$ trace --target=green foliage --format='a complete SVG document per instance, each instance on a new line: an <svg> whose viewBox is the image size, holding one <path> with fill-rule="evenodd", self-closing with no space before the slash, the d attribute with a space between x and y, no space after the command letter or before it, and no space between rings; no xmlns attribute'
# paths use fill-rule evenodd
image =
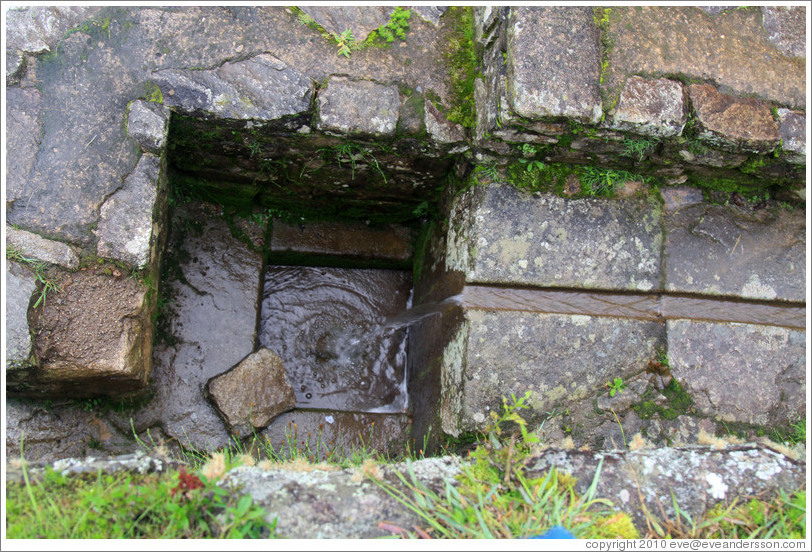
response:
<svg viewBox="0 0 812 552"><path fill-rule="evenodd" d="M454 6L447 9L445 16L450 22L450 30L447 38L445 59L451 85L450 107L445 115L448 120L468 128L474 128L476 124L476 110L474 98L475 79L480 75L479 66L481 62L474 43L474 24L471 6Z"/></svg>
<svg viewBox="0 0 812 552"><path fill-rule="evenodd" d="M351 178L355 179L355 171L359 163L365 163L374 168L377 173L382 177L384 185L388 182L385 174L381 168L377 159L371 151L362 145L348 141L335 146L319 149L318 154L324 159L328 161L334 160L341 168L347 163L351 169Z"/></svg>
<svg viewBox="0 0 812 552"><path fill-rule="evenodd" d="M616 377L610 382L606 382L605 386L608 390L610 397L614 397L616 393L621 391L627 387L622 378Z"/></svg>
<svg viewBox="0 0 812 552"><path fill-rule="evenodd" d="M388 23L380 27L371 33L366 39L365 43L371 43L377 40L382 40L386 43L391 43L398 39L402 41L406 39L406 34L409 30L409 22L411 15L411 11L402 7L398 6L391 15Z"/></svg>
<svg viewBox="0 0 812 552"><path fill-rule="evenodd" d="M649 155L654 148L658 145L659 141L653 138L640 138L634 139L626 138L624 141L624 148L623 155L632 157L636 157L639 162L642 162L645 157Z"/></svg>
<svg viewBox="0 0 812 552"><path fill-rule="evenodd" d="M142 475L126 473L108 474L98 473L95 477L67 476L48 468L38 481L32 481L24 464L24 483L10 482L7 486L7 538L111 539L130 538L266 538L275 536L275 522L270 524L264 520L266 513L249 495L241 496L200 475L181 472Z"/></svg>
<svg viewBox="0 0 812 552"><path fill-rule="evenodd" d="M622 170L618 170L587 166L580 169L580 178L583 192L587 195L592 197L596 196L613 197L619 185L628 181L648 181L649 179L641 175Z"/></svg>
<svg viewBox="0 0 812 552"><path fill-rule="evenodd" d="M349 58L352 51L357 48L356 42L352 35L352 31L350 29L346 29L340 34L333 32L331 36L336 45L339 54Z"/></svg>
<svg viewBox="0 0 812 552"><path fill-rule="evenodd" d="M694 409L694 401L677 380L676 378L672 378L668 384L662 389L661 393L667 398L667 402L663 405L657 404L653 399L661 392L653 389L648 390L643 394L641 402L632 407L641 419L649 419L655 416L658 416L668 420L672 420L681 415L688 414L692 414Z"/></svg>
<svg viewBox="0 0 812 552"><path fill-rule="evenodd" d="M499 180L499 172L497 167L494 163L489 164L477 165L474 169L472 174L477 181L481 183L483 182L483 177L491 182Z"/></svg>
<svg viewBox="0 0 812 552"><path fill-rule="evenodd" d="M46 276L47 264L36 259L26 257L19 251L9 246L6 250L6 259L25 264L33 271L35 276L41 287L39 291L39 295L32 308L36 308L45 302L49 293L58 293L63 290L57 283Z"/></svg>

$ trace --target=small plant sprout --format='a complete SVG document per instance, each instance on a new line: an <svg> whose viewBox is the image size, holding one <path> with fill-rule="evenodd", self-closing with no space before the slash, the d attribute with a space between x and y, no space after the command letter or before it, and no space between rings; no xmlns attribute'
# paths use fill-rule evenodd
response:
<svg viewBox="0 0 812 552"><path fill-rule="evenodd" d="M609 391L609 396L614 397L617 392L621 391L627 387L622 378L616 376L612 382L608 382L604 385Z"/></svg>
<svg viewBox="0 0 812 552"><path fill-rule="evenodd" d="M340 34L336 33L332 33L332 37L336 43L338 50L338 55L342 55L349 58L352 51L356 47L355 39L353 38L351 29L347 29Z"/></svg>

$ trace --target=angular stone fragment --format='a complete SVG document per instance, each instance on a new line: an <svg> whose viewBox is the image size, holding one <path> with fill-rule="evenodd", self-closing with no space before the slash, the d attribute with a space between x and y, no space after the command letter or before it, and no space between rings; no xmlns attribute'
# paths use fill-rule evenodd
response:
<svg viewBox="0 0 812 552"><path fill-rule="evenodd" d="M17 251L27 258L31 258L75 270L79 265L79 260L75 248L64 243L46 239L36 234L15 228L7 224L6 229L6 246Z"/></svg>
<svg viewBox="0 0 812 552"><path fill-rule="evenodd" d="M538 197L504 185L492 185L474 190L474 205L470 208L463 207L465 199L460 199L452 214L454 221L449 232L447 269L465 271L467 282L529 285L543 287L567 287L617 289L648 291L660 286L660 252L662 240L661 208L654 199L605 200L601 199L565 199L551 194Z"/></svg>
<svg viewBox="0 0 812 552"><path fill-rule="evenodd" d="M339 35L348 30L352 31L352 36L356 42L361 42L366 39L370 32L388 23L390 16L394 11L394 7L386 6L329 6L325 7L313 6L303 6L299 8L328 31Z"/></svg>
<svg viewBox="0 0 812 552"><path fill-rule="evenodd" d="M32 296L37 287L37 281L34 275L20 265L8 260L6 268L6 276L5 303L6 307L5 320L6 347L6 371L15 369L24 364L28 360L31 350L31 336L28 321L28 310Z"/></svg>
<svg viewBox="0 0 812 552"><path fill-rule="evenodd" d="M185 113L208 113L231 119L255 119L268 121L305 112L309 109L312 90L311 81L301 73L269 54L261 54L243 61L227 62L216 69L199 71L168 69L153 73L153 80L161 89L165 105L178 108Z"/></svg>
<svg viewBox="0 0 812 552"><path fill-rule="evenodd" d="M24 88L8 87L6 97L7 101L6 108L7 139L5 153L5 157L7 161L6 174L6 206L10 205L23 196L28 182L28 178L34 164L39 146L41 130L40 116L41 100L41 93L35 88Z"/></svg>
<svg viewBox="0 0 812 552"><path fill-rule="evenodd" d="M664 329L660 323L629 319L532 313L516 311L485 311L472 309L465 312L470 331L464 338L463 356L468 362L462 366L461 387L443 389L443 393L460 394L457 431L481 429L490 418L490 411L500 412L502 397L521 396L528 390L532 392L528 414L529 419L541 421L544 413L560 405L575 405L603 391L607 382L619 377L627 381L634 375L645 370L649 361L655 358L658 347L664 344ZM454 377L445 380L453 386Z"/></svg>
<svg viewBox="0 0 812 552"><path fill-rule="evenodd" d="M440 23L440 18L447 9L445 6L431 6L421 5L419 6L410 6L409 9L414 14L435 27L438 27Z"/></svg>
<svg viewBox="0 0 812 552"><path fill-rule="evenodd" d="M804 301L806 286L805 235L806 229L804 212L768 209L745 211L732 206L697 204L682 209L666 217L665 270L665 289L669 291L709 294L767 300Z"/></svg>
<svg viewBox="0 0 812 552"><path fill-rule="evenodd" d="M780 123L781 149L782 153L790 162L798 164L806 164L806 119L805 114L801 112L791 111L784 108L778 108L778 114Z"/></svg>
<svg viewBox="0 0 812 552"><path fill-rule="evenodd" d="M114 395L142 388L146 383L151 371L152 329L146 287L137 280L127 277L116 278L88 271L61 274L54 280L60 291L50 291L34 316L35 352L38 366L37 377L42 388L76 397L90 396L94 394Z"/></svg>
<svg viewBox="0 0 812 552"><path fill-rule="evenodd" d="M682 84L666 79L644 79L635 75L627 80L617 105L612 114L612 128L655 137L675 136L680 134L687 120Z"/></svg>
<svg viewBox="0 0 812 552"><path fill-rule="evenodd" d="M133 171L124 182L124 187L107 199L100 209L100 218L97 232L99 237L98 252L100 256L124 261L140 269L145 267L150 261L151 249L154 240L153 221L161 178L161 159L155 155L144 153Z"/></svg>
<svg viewBox="0 0 812 552"><path fill-rule="evenodd" d="M329 131L354 134L367 134L375 136L388 136L394 134L397 124L400 104L397 86L387 86L367 81L351 81L341 77L333 77L326 88L321 90L318 96L320 128Z"/></svg>
<svg viewBox="0 0 812 552"><path fill-rule="evenodd" d="M738 98L718 92L716 88L708 84L693 84L688 88L692 104L696 112L700 137L721 146L757 152L769 152L778 147L780 138L779 127L773 119L769 106L765 102L751 98Z"/></svg>
<svg viewBox="0 0 812 552"><path fill-rule="evenodd" d="M592 8L582 7L513 7L509 22L507 50L508 91L510 106L517 115L533 119L548 117L567 117L595 125L601 118L602 110L599 88L600 55L598 45L598 32L593 22Z"/></svg>
<svg viewBox="0 0 812 552"><path fill-rule="evenodd" d="M805 332L778 327L728 323L717 323L683 320L668 320L667 325L669 348L669 363L672 376L678 380L694 400L698 409L704 414L726 422L739 422L764 426L784 426L804 415L806 375L805 362Z"/></svg>
<svg viewBox="0 0 812 552"><path fill-rule="evenodd" d="M159 153L166 144L170 111L160 104L138 100L130 103L127 121L127 129L128 135L137 141L143 149L152 153Z"/></svg>
<svg viewBox="0 0 812 552"><path fill-rule="evenodd" d="M253 431L263 429L282 413L294 408L296 401L293 389L288 381L282 361L277 355L268 349L263 348L249 355L228 371L210 379L206 386L207 393L233 435L242 437L250 435Z"/></svg>
<svg viewBox="0 0 812 552"><path fill-rule="evenodd" d="M426 102L425 107L425 121L426 129L428 133L436 143L444 144L460 142L464 140L465 136L461 126L447 120L439 110L430 102Z"/></svg>
<svg viewBox="0 0 812 552"><path fill-rule="evenodd" d="M806 57L806 6L762 6L763 24L769 40L783 53L789 56Z"/></svg>

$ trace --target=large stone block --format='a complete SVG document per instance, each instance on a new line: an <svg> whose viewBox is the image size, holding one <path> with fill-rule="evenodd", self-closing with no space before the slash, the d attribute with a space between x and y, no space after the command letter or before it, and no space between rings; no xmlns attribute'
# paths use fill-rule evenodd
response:
<svg viewBox="0 0 812 552"><path fill-rule="evenodd" d="M5 318L6 350L6 370L14 370L27 362L30 356L32 343L28 321L28 311L32 296L37 289L37 280L34 274L16 263L8 260L6 268L6 276L5 303L6 307Z"/></svg>
<svg viewBox="0 0 812 552"><path fill-rule="evenodd" d="M127 129L128 135L137 141L142 148L149 152L159 154L166 144L169 120L169 110L161 104L139 100L130 103L127 120Z"/></svg>
<svg viewBox="0 0 812 552"><path fill-rule="evenodd" d="M216 69L198 71L174 69L161 70L154 73L154 80L161 89L165 105L177 108L185 113L206 113L229 119L254 119L266 121L275 120L285 116L303 113L309 109L312 90L311 81L300 72L267 53L242 61L226 62Z"/></svg>
<svg viewBox="0 0 812 552"><path fill-rule="evenodd" d="M766 209L756 211L740 209L734 206L709 205L704 203L686 207L666 216L665 271L665 290L742 297L747 299L805 301L806 279L805 239L806 229L804 212Z"/></svg>
<svg viewBox="0 0 812 552"><path fill-rule="evenodd" d="M529 418L541 422L545 413L563 404L571 408L598 395L607 383L617 377L627 380L646 369L664 343L665 329L660 323L651 321L571 315L545 314L514 311L488 311L469 309L465 312L467 332L460 340L462 365L456 366L449 362L444 368L448 373L442 392L455 393L459 398L456 412L451 408L458 425L444 424L444 431L454 433L483 428L492 411L500 412L503 398L531 391ZM458 369L461 373L454 382L454 373Z"/></svg>
<svg viewBox="0 0 812 552"><path fill-rule="evenodd" d="M806 6L762 6L763 24L769 41L777 47L785 55L806 58Z"/></svg>
<svg viewBox="0 0 812 552"><path fill-rule="evenodd" d="M52 279L58 291L52 289L32 316L35 337L35 354L37 362L36 387L76 397L100 394L115 395L145 387L151 371L152 327L147 287L141 281L125 276L109 276L93 270L72 273L58 272Z"/></svg>
<svg viewBox="0 0 812 552"><path fill-rule="evenodd" d="M349 134L365 134L375 136L393 136L397 126L400 104L398 88L375 83L370 81L351 81L341 77L332 77L326 87L319 92L318 99L319 127L324 130Z"/></svg>
<svg viewBox="0 0 812 552"><path fill-rule="evenodd" d="M619 102L611 114L612 128L634 132L638 134L659 137L675 136L680 134L687 121L687 111L685 105L683 89L680 83L666 79L644 79L636 75L627 80L621 93Z"/></svg>
<svg viewBox="0 0 812 552"><path fill-rule="evenodd" d="M782 152L790 162L798 164L806 164L806 118L804 113L788 110L784 108L778 108L778 113L780 125L781 147Z"/></svg>
<svg viewBox="0 0 812 552"><path fill-rule="evenodd" d="M79 268L79 259L75 248L67 244L43 238L36 234L6 225L6 243L8 248L15 250L25 257L61 266L70 269Z"/></svg>
<svg viewBox="0 0 812 552"><path fill-rule="evenodd" d="M467 282L526 285L544 287L567 287L617 289L640 291L656 290L660 287L660 254L662 244L661 207L653 198L615 200L593 199L567 199L551 195L535 196L505 185L492 185L474 190L473 205L467 208L462 198L452 212L452 223L448 238L446 269L465 272Z"/></svg>
<svg viewBox="0 0 812 552"><path fill-rule="evenodd" d="M31 88L22 89L14 87L8 87L6 98L6 113L7 137L5 155L7 161L6 174L6 206L11 205L23 196L27 181L34 164L39 146L41 131L40 113L41 105L41 94L37 89Z"/></svg>
<svg viewBox="0 0 812 552"><path fill-rule="evenodd" d="M669 320L667 324L669 362L672 376L678 380L693 398L698 409L704 414L726 422L740 422L757 425L784 426L804 415L806 390L805 347L805 332L771 326L761 326L746 324L724 324L685 320Z"/></svg>
<svg viewBox="0 0 812 552"><path fill-rule="evenodd" d="M599 83L600 54L598 44L598 31L593 22L592 9L587 7L514 7L509 19L507 48L508 94L511 107L517 116L533 119L548 117L566 117L593 124L600 120L602 111Z"/></svg>
<svg viewBox="0 0 812 552"><path fill-rule="evenodd" d="M387 24L394 8L390 6L328 6L324 7L314 6L304 6L300 9L315 20L315 22L325 28L328 32L339 35L349 30L355 42L363 42L372 31Z"/></svg>
<svg viewBox="0 0 812 552"><path fill-rule="evenodd" d="M757 152L770 152L778 147L780 139L779 126L773 119L769 105L762 101L751 98L739 98L721 93L710 84L694 84L689 87L690 98L696 114L700 137L712 143L737 150L741 149Z"/></svg>

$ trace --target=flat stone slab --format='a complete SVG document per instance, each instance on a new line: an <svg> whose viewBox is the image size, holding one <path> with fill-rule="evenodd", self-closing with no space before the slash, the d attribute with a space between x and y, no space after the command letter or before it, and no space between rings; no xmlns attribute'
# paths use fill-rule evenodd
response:
<svg viewBox="0 0 812 552"><path fill-rule="evenodd" d="M142 148L151 153L159 153L166 145L170 111L160 103L137 100L130 103L127 120L127 129L128 135L137 141Z"/></svg>
<svg viewBox="0 0 812 552"><path fill-rule="evenodd" d="M385 260L399 262L407 262L412 258L414 251L412 230L405 226L394 224L379 226L369 226L362 223L345 223L312 221L300 224L293 224L274 220L271 236L270 248L273 253L292 253L299 254L340 256L353 259Z"/></svg>
<svg viewBox="0 0 812 552"><path fill-rule="evenodd" d="M454 363L449 361L443 369L449 372L443 379L443 395L457 393L460 403L456 414L458 428L443 428L454 436L460 431L481 430L490 418L490 411L501 412L502 397L521 396L528 390L532 392L527 418L539 422L543 420L543 414L558 406L576 404L602 392L606 383L618 377L628 380L635 374L643 372L665 342L665 331L660 323L637 320L576 315L543 314L514 311L488 311L468 309L460 338L463 358L467 360L459 377L454 377ZM457 389L445 388L458 385Z"/></svg>
<svg viewBox="0 0 812 552"><path fill-rule="evenodd" d="M665 271L666 291L687 292L765 300L805 301L806 280L805 255L805 213L801 210L766 209L758 210L741 209L734 206L696 204L682 209L666 216Z"/></svg>
<svg viewBox="0 0 812 552"><path fill-rule="evenodd" d="M29 175L34 165L40 141L41 127L40 117L41 103L41 93L36 88L27 88L7 87L7 113L6 125L7 131L6 154L7 163L6 176L6 207L11 206L23 197Z"/></svg>
<svg viewBox="0 0 812 552"><path fill-rule="evenodd" d="M169 304L165 316L168 321L167 341L156 346L153 387L156 391L152 415L141 422L148 426L159 421L166 432L183 444L203 448L214 448L228 444L229 434L222 420L204 395L204 387L208 380L229 370L254 350L262 256L233 236L217 208L210 205L186 204L176 207L165 263L178 263L177 271L162 284L169 287Z"/></svg>
<svg viewBox="0 0 812 552"><path fill-rule="evenodd" d="M535 196L506 185L491 185L474 190L474 206L468 210L461 201L452 213L454 221L449 232L447 269L464 271L468 283L512 284L545 287L565 287L615 289L646 291L658 289L660 285L660 253L662 241L662 207L653 199L604 200L600 199L567 199L552 195Z"/></svg>
<svg viewBox="0 0 812 552"><path fill-rule="evenodd" d="M763 101L752 98L739 98L721 93L710 84L691 84L688 89L692 104L696 114L697 126L700 138L720 146L732 148L737 151L743 150L761 153L773 151L778 147L780 138L778 123L774 121L769 105Z"/></svg>
<svg viewBox="0 0 812 552"><path fill-rule="evenodd" d="M511 10L507 42L507 87L510 106L517 116L533 119L549 117L567 117L594 124L600 120L602 112L599 84L600 55L598 44L598 32L592 21L592 9L587 7L515 7Z"/></svg>
<svg viewBox="0 0 812 552"><path fill-rule="evenodd" d="M739 96L754 96L796 109L804 109L806 89L804 59L789 57L767 39L760 8L726 10L712 16L695 7L679 6L613 6L610 13L607 38L613 45L609 54L607 74L602 86L610 97L616 97L626 79L634 75L681 75L686 78L713 82L726 92Z"/></svg>
<svg viewBox="0 0 812 552"><path fill-rule="evenodd" d="M62 391L77 398L98 394L114 395L144 388L151 371L152 324L146 285L128 275L113 276L92 269L70 273L60 271L51 278L60 291L51 290L32 316L32 325L36 336L35 351L38 366L37 377L41 386L52 389L57 396Z"/></svg>
<svg viewBox="0 0 812 552"><path fill-rule="evenodd" d="M783 53L790 56L806 58L806 26L805 22L806 10L803 6L762 6L763 24L769 41L773 44Z"/></svg>
<svg viewBox="0 0 812 552"><path fill-rule="evenodd" d="M397 86L388 86L368 81L353 81L340 77L332 77L326 87L319 92L318 99L319 129L345 134L363 134L380 137L393 135L397 127L400 103L399 93Z"/></svg>
<svg viewBox="0 0 812 552"><path fill-rule="evenodd" d="M160 186L164 178L160 157L148 153L144 153L132 173L125 179L123 187L106 200L101 207L97 233L99 237L97 249L100 256L125 262L139 269L143 268L150 262L153 251L152 247L157 237L153 227L153 221L156 213L159 188L165 193L166 186Z"/></svg>
<svg viewBox="0 0 812 552"><path fill-rule="evenodd" d="M32 297L37 287L37 280L34 274L17 263L7 260L6 273L5 303L6 309L5 315L6 353L5 367L7 371L16 369L27 361L31 352L32 343L28 320L28 311Z"/></svg>
<svg viewBox="0 0 812 552"><path fill-rule="evenodd" d="M638 134L659 137L676 136L681 133L687 121L687 115L683 87L679 82L666 79L644 79L634 75L626 81L618 103L611 115L611 128L634 132Z"/></svg>
<svg viewBox="0 0 812 552"><path fill-rule="evenodd" d="M288 382L281 359L271 351L263 348L249 355L233 368L226 372L210 379L206 386L206 392L221 415L233 436L248 436L255 430L264 428L282 413L295 407L295 396L292 388Z"/></svg>
<svg viewBox="0 0 812 552"><path fill-rule="evenodd" d="M782 153L791 162L799 164L806 164L806 118L804 113L788 110L784 108L778 108L778 114L780 125L779 130L781 139Z"/></svg>
<svg viewBox="0 0 812 552"><path fill-rule="evenodd" d="M411 287L411 276L408 272L391 270L269 266L265 272L259 328L259 344L275 352L281 357L296 394L296 405L300 408L322 408L348 411L403 412L406 406L405 372L406 362L406 330L402 327L386 327L387 320L406 310Z"/></svg>
<svg viewBox="0 0 812 552"><path fill-rule="evenodd" d="M36 234L6 225L6 247L17 251L24 257L58 265L70 269L76 269L79 265L79 259L76 248L64 243L46 239Z"/></svg>
<svg viewBox="0 0 812 552"><path fill-rule="evenodd" d="M339 35L350 29L355 42L362 42L374 30L388 23L390 16L394 11L394 7L384 6L330 6L326 7L312 6L301 6L301 10L312 18L329 32Z"/></svg>
<svg viewBox="0 0 812 552"><path fill-rule="evenodd" d="M226 62L216 69L201 71L167 69L154 73L153 79L161 89L165 104L187 113L207 113L230 119L254 119L268 121L308 111L313 87L309 79L277 58L268 54L261 54L243 61Z"/></svg>
<svg viewBox="0 0 812 552"><path fill-rule="evenodd" d="M803 417L805 409L806 369L805 332L783 328L742 324L723 324L683 320L669 320L667 324L669 362L672 376L679 380L703 414L728 422L737 422L765 426L787 426L792 421Z"/></svg>

